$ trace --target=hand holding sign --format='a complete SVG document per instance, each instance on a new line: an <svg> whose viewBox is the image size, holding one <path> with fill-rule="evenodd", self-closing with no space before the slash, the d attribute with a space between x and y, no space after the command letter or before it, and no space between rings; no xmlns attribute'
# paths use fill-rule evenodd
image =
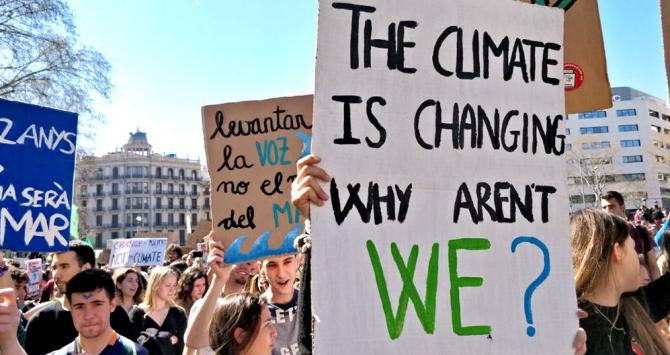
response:
<svg viewBox="0 0 670 355"><path fill-rule="evenodd" d="M309 218L310 214L310 202L322 207L329 198L329 197L323 190L319 182L329 182L331 178L324 170L316 165L322 160L312 154L300 159L296 165L298 174L292 185L291 192L291 199L292 203L300 212L305 218Z"/></svg>

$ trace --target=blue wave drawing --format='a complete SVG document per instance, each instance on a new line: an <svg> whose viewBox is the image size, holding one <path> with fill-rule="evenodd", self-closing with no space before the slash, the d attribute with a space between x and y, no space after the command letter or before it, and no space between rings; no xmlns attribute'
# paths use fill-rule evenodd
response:
<svg viewBox="0 0 670 355"><path fill-rule="evenodd" d="M251 247L248 253L243 253L241 249L248 237L244 234L233 241L224 254L224 263L230 264L234 264L256 260L263 258L282 255L293 254L297 252L294 246L294 240L304 228L303 224L298 224L285 235L283 241L279 247L275 249L271 249L268 244L268 240L272 234L272 231L266 231L257 239Z"/></svg>
<svg viewBox="0 0 670 355"><path fill-rule="evenodd" d="M310 154L311 150L311 136L306 134L302 132L293 132L293 134L301 140L302 140L303 144L303 149L299 158L299 159L304 157Z"/></svg>

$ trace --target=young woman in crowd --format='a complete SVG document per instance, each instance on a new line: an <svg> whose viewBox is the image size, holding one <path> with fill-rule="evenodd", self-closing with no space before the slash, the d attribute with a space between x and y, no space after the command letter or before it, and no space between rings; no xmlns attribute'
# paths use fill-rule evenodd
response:
<svg viewBox="0 0 670 355"><path fill-rule="evenodd" d="M217 306L209 330L209 340L211 347L217 355L250 355L271 354L277 333L276 329L272 323L271 315L266 302L258 294L236 293L225 297Z"/></svg>
<svg viewBox="0 0 670 355"><path fill-rule="evenodd" d="M183 309L175 304L173 299L177 282L177 274L169 267L159 267L152 270L149 279L145 296L143 302L138 306L134 306L131 310L129 315L134 328L137 334L148 329L155 329L159 332L166 332L164 333L157 333L157 336L165 338L164 334L169 334L169 341L173 347L175 354L182 354L184 346L184 335L187 325L187 319Z"/></svg>
<svg viewBox="0 0 670 355"><path fill-rule="evenodd" d="M189 267L182 275L178 283L176 299L176 303L184 309L187 317L190 313L190 310L195 301L202 298L208 287L207 276L200 268L194 267Z"/></svg>
<svg viewBox="0 0 670 355"><path fill-rule="evenodd" d="M670 308L667 295L670 290L670 278L667 274L644 287L641 292L636 292L640 287L640 263L625 220L597 209L587 209L576 212L571 219L571 232L572 254L577 294L580 308L588 312L588 316L580 321L580 325L587 333L587 354L643 354L647 355L668 354L669 350L654 323L667 315Z"/></svg>
<svg viewBox="0 0 670 355"><path fill-rule="evenodd" d="M116 288L116 297L117 305L123 308L128 314L133 306L140 304L142 301L144 289L143 288L142 276L135 270L130 268L119 268L114 272L113 277Z"/></svg>

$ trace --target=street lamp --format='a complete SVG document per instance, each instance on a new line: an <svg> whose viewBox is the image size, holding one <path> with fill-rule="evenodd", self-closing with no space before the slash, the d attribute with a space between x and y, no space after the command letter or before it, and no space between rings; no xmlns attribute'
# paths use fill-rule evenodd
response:
<svg viewBox="0 0 670 355"><path fill-rule="evenodd" d="M137 225L137 229L136 236L139 234L140 224L141 226L142 217L138 215L139 216L136 216Z"/></svg>

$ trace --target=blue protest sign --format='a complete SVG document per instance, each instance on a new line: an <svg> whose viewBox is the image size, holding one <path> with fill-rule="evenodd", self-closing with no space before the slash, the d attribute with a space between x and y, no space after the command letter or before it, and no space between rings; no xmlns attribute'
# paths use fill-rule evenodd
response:
<svg viewBox="0 0 670 355"><path fill-rule="evenodd" d="M70 234L69 230L72 204L73 177L74 171L78 114L0 99L0 249L23 251L55 251L66 250Z"/></svg>

